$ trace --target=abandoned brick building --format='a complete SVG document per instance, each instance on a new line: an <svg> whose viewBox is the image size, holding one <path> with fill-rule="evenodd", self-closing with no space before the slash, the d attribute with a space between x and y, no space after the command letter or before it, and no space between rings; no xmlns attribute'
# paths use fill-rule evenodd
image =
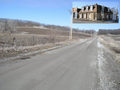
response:
<svg viewBox="0 0 120 90"><path fill-rule="evenodd" d="M108 7L96 4L95 5L85 6L81 8L73 8L72 13L73 11L73 19L77 19L88 20L96 21L99 20L113 20L113 11ZM116 16L117 17L116 15L114 19L116 20Z"/></svg>

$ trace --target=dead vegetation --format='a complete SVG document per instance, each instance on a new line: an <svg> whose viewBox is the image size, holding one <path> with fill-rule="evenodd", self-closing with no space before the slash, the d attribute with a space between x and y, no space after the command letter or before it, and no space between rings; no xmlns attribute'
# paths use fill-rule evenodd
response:
<svg viewBox="0 0 120 90"><path fill-rule="evenodd" d="M120 35L115 35L107 34L109 35L104 36L106 35L99 36L102 38L102 42L105 46L111 50L115 60L120 64L120 40L117 39L116 41L116 38L120 38Z"/></svg>
<svg viewBox="0 0 120 90"><path fill-rule="evenodd" d="M108 35L106 34L118 35L120 34L120 29L100 29L98 32L99 35Z"/></svg>
<svg viewBox="0 0 120 90"><path fill-rule="evenodd" d="M59 43L68 41L68 36L62 35L64 36L60 35L56 35L55 33L51 33L48 35L31 34L17 34L13 33L15 34L5 33L0 33L0 55L1 59L3 57L15 56L21 53L23 53L35 51L37 50L49 48L54 46L58 46L59 44ZM80 39L80 37L76 36L77 37L73 37L73 41L74 40ZM82 36L81 37L81 40L83 37L84 39L88 37L85 36Z"/></svg>
<svg viewBox="0 0 120 90"><path fill-rule="evenodd" d="M21 53L24 53L33 51L43 49L45 49L56 45L56 42L60 42L68 40L67 39L67 37L58 37L49 35L41 36L43 35L29 34L12 34L4 33L0 33L0 57L4 57L15 56Z"/></svg>
<svg viewBox="0 0 120 90"><path fill-rule="evenodd" d="M30 21L14 20L4 19L0 19L0 58L15 56L22 53L26 53L38 50L46 49L52 47L57 46L62 44L59 43L68 41L69 37L69 27L60 26L50 25L46 25ZM73 29L73 40L81 39L85 39L90 37L89 31L83 32L80 31L76 29ZM93 34L93 31L92 32Z"/></svg>

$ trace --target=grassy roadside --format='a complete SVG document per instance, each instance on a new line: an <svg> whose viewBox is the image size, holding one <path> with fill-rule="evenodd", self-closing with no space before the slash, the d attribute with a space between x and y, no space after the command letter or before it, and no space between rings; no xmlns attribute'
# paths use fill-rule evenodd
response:
<svg viewBox="0 0 120 90"><path fill-rule="evenodd" d="M5 63L7 61L21 59L26 59L30 57L31 56L33 56L37 54L41 54L47 51L49 51L59 48L70 45L71 44L75 43L79 41L81 42L87 40L85 39L78 39L74 40L68 40L60 42L52 43L45 44L43 45L38 45L26 47L21 47L22 49L17 48L19 49L13 48L14 49L9 52L7 52L3 53L3 55L0 60L0 63Z"/></svg>
<svg viewBox="0 0 120 90"><path fill-rule="evenodd" d="M111 52L113 56L113 57L116 61L116 62L120 64L120 42L119 44L120 41L117 41L113 38L115 37L113 37L109 35L110 36L105 36L101 35L100 37L101 39L101 43L105 45L104 46L108 48ZM117 37L119 37L118 35Z"/></svg>
<svg viewBox="0 0 120 90"><path fill-rule="evenodd" d="M59 46L64 43L69 42L68 38L70 37L65 35L63 35L67 32L63 32L63 34L59 35L57 35L57 34L53 32L45 34L28 34L28 31L27 33L23 32L21 33L0 33L0 59L6 57L12 57L18 55L22 53L24 54L25 53L31 52L39 50L46 49L57 46ZM84 35L84 34L82 35L78 33L76 33L80 36L73 35L73 40L83 39L88 38L91 36L89 35ZM37 30L40 31L36 33L42 33L42 32L46 33L46 30L41 31ZM35 32L37 31L33 30L31 31Z"/></svg>

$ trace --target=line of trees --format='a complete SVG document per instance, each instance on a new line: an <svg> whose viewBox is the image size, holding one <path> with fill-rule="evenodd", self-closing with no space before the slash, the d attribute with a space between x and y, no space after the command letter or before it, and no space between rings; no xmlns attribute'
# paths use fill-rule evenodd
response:
<svg viewBox="0 0 120 90"><path fill-rule="evenodd" d="M22 20L18 20L8 19L0 18L0 32L11 32L12 33L17 31L17 28L15 27L30 27L39 26L37 27L42 26L48 29L53 30L65 31L69 31L71 29L69 27L65 26L52 25L42 24L37 22ZM73 32L82 32L90 34L96 32L93 30L81 30L77 28L73 28Z"/></svg>
<svg viewBox="0 0 120 90"><path fill-rule="evenodd" d="M120 29L101 29L98 31L98 35L107 34L114 34L116 35L120 34Z"/></svg>
<svg viewBox="0 0 120 90"><path fill-rule="evenodd" d="M3 20L0 20L0 32L8 32L12 33L16 31L16 22L12 20L1 19Z"/></svg>

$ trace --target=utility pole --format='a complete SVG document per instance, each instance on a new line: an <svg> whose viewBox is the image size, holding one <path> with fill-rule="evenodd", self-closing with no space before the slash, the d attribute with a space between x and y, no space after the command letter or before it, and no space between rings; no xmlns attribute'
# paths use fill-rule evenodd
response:
<svg viewBox="0 0 120 90"><path fill-rule="evenodd" d="M73 21L72 23L73 17L73 12L71 11L69 11L71 16L70 17L70 22L71 22L70 26L69 39L70 40L72 40L72 25Z"/></svg>

